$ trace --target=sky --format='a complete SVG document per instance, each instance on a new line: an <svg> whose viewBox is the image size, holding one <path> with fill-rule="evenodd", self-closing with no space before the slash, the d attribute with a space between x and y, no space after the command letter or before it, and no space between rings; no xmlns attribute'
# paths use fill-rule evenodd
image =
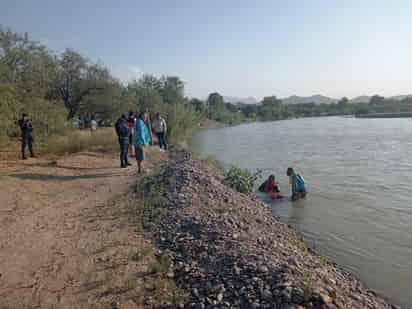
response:
<svg viewBox="0 0 412 309"><path fill-rule="evenodd" d="M348 0L291 0L287 1L265 0L210 0L206 1L194 0L118 0L114 1L102 0L0 0L0 24L17 32L28 32L32 39L40 41L58 54L68 47L79 51L93 61L102 63L109 67L115 76L125 82L144 73L158 75L177 75L186 82L186 95L203 98L215 91L227 96L262 98L271 95L282 97L293 95L305 96L319 94L335 97L379 94L386 96L412 93L412 1Z"/></svg>

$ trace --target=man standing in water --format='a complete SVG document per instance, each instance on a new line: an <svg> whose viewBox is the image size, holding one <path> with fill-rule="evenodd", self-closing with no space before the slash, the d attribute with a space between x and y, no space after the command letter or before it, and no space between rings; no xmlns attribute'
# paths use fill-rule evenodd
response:
<svg viewBox="0 0 412 309"><path fill-rule="evenodd" d="M135 123L134 137L135 153L137 163L138 167L138 171L140 174L143 170L142 169L142 163L144 160L144 147L148 146L150 142L150 135L149 130L146 124L148 119L148 117L147 113L143 112L139 114L139 116Z"/></svg>
<svg viewBox="0 0 412 309"><path fill-rule="evenodd" d="M25 150L26 146L28 146L30 153L31 157L35 157L33 151L33 135L32 137L33 128L31 120L26 117L28 117L26 113L22 113L22 118L18 120L18 124L21 130L21 151L22 159L25 160L27 159L25 155Z"/></svg>
<svg viewBox="0 0 412 309"><path fill-rule="evenodd" d="M154 121L152 126L155 133L156 134L161 151L167 150L166 138L167 128L165 119L159 114L161 113L157 113Z"/></svg>
<svg viewBox="0 0 412 309"><path fill-rule="evenodd" d="M293 168L289 167L287 170L287 176L289 176L289 178L292 190L292 194L291 198L293 201L301 198L305 198L307 193L304 180L299 174L295 172Z"/></svg>

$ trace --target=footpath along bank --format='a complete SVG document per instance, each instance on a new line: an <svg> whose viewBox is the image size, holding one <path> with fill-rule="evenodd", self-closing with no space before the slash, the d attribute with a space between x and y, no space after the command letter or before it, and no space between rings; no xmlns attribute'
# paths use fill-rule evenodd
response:
<svg viewBox="0 0 412 309"><path fill-rule="evenodd" d="M295 231L272 216L270 209L255 198L236 192L224 184L224 176L219 168L205 161L193 159L190 153L183 151L176 151L167 167L155 175L147 177L137 190L143 193L146 203L147 228L151 231L159 250L158 254L168 265L167 276L174 279L178 287L184 292L185 296L178 306L182 308L399 308L389 304L375 292L367 289L358 279L309 250Z"/></svg>

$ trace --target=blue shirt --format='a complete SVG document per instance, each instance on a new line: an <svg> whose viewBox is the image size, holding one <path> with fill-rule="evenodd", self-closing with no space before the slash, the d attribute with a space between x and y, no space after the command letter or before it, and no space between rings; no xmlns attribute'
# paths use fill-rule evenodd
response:
<svg viewBox="0 0 412 309"><path fill-rule="evenodd" d="M146 125L143 120L139 118L135 123L135 130L134 143L136 146L140 146L141 145L145 146L149 145L150 140L150 136L149 131Z"/></svg>
<svg viewBox="0 0 412 309"><path fill-rule="evenodd" d="M294 174L290 176L290 180L292 187L292 193L294 194L300 192L304 193L306 192L305 183L303 179L299 174L295 173Z"/></svg>

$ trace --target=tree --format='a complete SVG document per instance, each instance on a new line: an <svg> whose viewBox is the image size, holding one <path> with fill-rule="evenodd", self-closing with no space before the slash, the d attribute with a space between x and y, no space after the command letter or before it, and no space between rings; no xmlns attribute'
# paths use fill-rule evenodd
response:
<svg viewBox="0 0 412 309"><path fill-rule="evenodd" d="M228 102L224 104L226 105L225 106L226 110L227 110L232 113L237 113L239 110L239 108L234 104Z"/></svg>
<svg viewBox="0 0 412 309"><path fill-rule="evenodd" d="M271 96L267 97L264 97L261 103L261 105L258 112L260 117L265 120L272 120L281 118L282 104L281 100L277 99L277 97L275 96Z"/></svg>
<svg viewBox="0 0 412 309"><path fill-rule="evenodd" d="M138 80L136 80L128 84L127 91L131 96L133 96L141 109L157 109L159 104L167 103L169 104L184 103L183 92L184 94L184 84L179 77L165 76L159 79L152 75L144 75Z"/></svg>
<svg viewBox="0 0 412 309"><path fill-rule="evenodd" d="M384 103L385 98L383 96L375 95L371 97L369 103L371 105L380 105Z"/></svg>
<svg viewBox="0 0 412 309"><path fill-rule="evenodd" d="M135 86L137 86L136 91L141 95L148 95L159 94L161 90L162 86L162 84L160 80L153 75L148 74L144 74L138 81L135 81Z"/></svg>
<svg viewBox="0 0 412 309"><path fill-rule="evenodd" d="M256 117L258 109L257 105L255 104L246 104L241 107L241 111L243 112L244 116L248 118L252 118Z"/></svg>
<svg viewBox="0 0 412 309"><path fill-rule="evenodd" d="M208 98L206 102L207 102L208 108L214 108L219 106L223 106L224 105L224 101L223 96L222 96L218 93L217 92L209 94Z"/></svg>
<svg viewBox="0 0 412 309"><path fill-rule="evenodd" d="M347 97L343 97L338 101L337 106L338 110L342 113L345 113L345 111L349 103L349 101Z"/></svg>
<svg viewBox="0 0 412 309"><path fill-rule="evenodd" d="M220 116L225 113L225 106L223 96L216 92L215 93L211 93L208 97L207 101L207 107L208 113L210 118L218 120L217 119L217 117Z"/></svg>
<svg viewBox="0 0 412 309"><path fill-rule="evenodd" d="M349 103L349 101L347 97L342 97L338 102L338 106L339 104L341 105L345 105Z"/></svg>
<svg viewBox="0 0 412 309"><path fill-rule="evenodd" d="M123 86L119 82L115 82L111 83L107 82L103 89L89 94L83 99L78 111L80 115L85 115L89 116L96 115L101 119L108 120L114 120L119 117L120 111L124 112L130 109L127 103L130 102L123 95Z"/></svg>
<svg viewBox="0 0 412 309"><path fill-rule="evenodd" d="M202 113L205 112L206 108L204 101L200 100L196 98L192 98L189 102L190 105L192 105L196 112Z"/></svg>
<svg viewBox="0 0 412 309"><path fill-rule="evenodd" d="M141 111L147 111L147 110L151 112L155 111L159 111L160 107L163 103L162 97L158 94L154 94L152 95L144 95L139 98L138 102L138 106Z"/></svg>
<svg viewBox="0 0 412 309"><path fill-rule="evenodd" d="M169 103L171 104L176 103L182 100L184 96L184 83L179 77L173 76L168 76L166 77L162 77L160 81L161 81L161 88L160 92L165 103Z"/></svg>
<svg viewBox="0 0 412 309"><path fill-rule="evenodd" d="M90 64L87 59L75 51L67 48L59 60L59 66L57 71L55 84L58 95L63 101L65 106L68 110L68 119L72 119L79 109L82 102L86 96L94 92L102 90L107 83L114 80L110 76L109 71L104 67L98 64Z"/></svg>
<svg viewBox="0 0 412 309"><path fill-rule="evenodd" d="M30 40L28 34L21 35L8 30L3 30L0 26L0 82L11 84L15 87L17 98L22 99L35 97L44 97L51 88L56 65L56 58L48 51L46 47L36 42Z"/></svg>
<svg viewBox="0 0 412 309"><path fill-rule="evenodd" d="M10 85L4 84L0 84L0 142L6 135L12 135L16 133L15 129L16 129L15 121L17 120L20 114L21 103L17 99L16 92L14 88Z"/></svg>
<svg viewBox="0 0 412 309"><path fill-rule="evenodd" d="M262 103L262 105L274 107L279 107L282 102L282 101L275 96L267 96L269 97L264 97L261 103Z"/></svg>

